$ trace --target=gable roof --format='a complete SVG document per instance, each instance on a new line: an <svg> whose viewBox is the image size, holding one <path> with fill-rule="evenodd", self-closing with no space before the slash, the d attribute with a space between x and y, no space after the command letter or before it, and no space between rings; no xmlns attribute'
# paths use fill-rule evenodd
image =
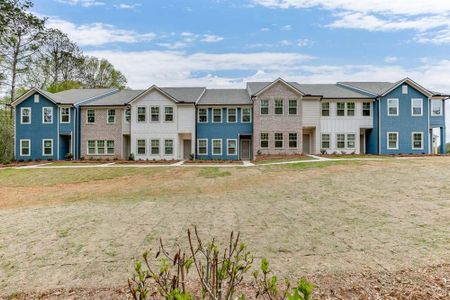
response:
<svg viewBox="0 0 450 300"><path fill-rule="evenodd" d="M384 96L402 84L406 83L410 85L424 94L428 96L437 95L442 95L439 93L432 92L422 86L411 79L407 77L398 81L394 83L390 82L340 82L337 84L344 86L367 92L376 96Z"/></svg>
<svg viewBox="0 0 450 300"><path fill-rule="evenodd" d="M127 89L119 91L116 93L110 94L93 100L82 103L80 106L119 106L126 105L134 98L138 95L144 92L144 90L134 90Z"/></svg>
<svg viewBox="0 0 450 300"><path fill-rule="evenodd" d="M251 105L252 101L246 89L206 89L206 91L197 103L197 104L202 105Z"/></svg>
<svg viewBox="0 0 450 300"><path fill-rule="evenodd" d="M15 107L16 106L31 96L36 93L40 94L45 97L50 101L54 103L54 104L58 104L57 100L54 98L54 94L47 92L38 88L31 88L25 93L19 97L14 101L11 104L11 106Z"/></svg>
<svg viewBox="0 0 450 300"><path fill-rule="evenodd" d="M205 89L204 87L159 87L153 84L151 87L137 95L127 103L131 103L144 96L153 90L157 90L158 91L176 103L190 103L194 104L201 96Z"/></svg>
<svg viewBox="0 0 450 300"><path fill-rule="evenodd" d="M428 96L432 96L434 94L428 90L417 83L411 79L407 77L397 82L391 87L386 90L381 96L385 96L386 95L393 90L399 86L405 83L407 83L424 94Z"/></svg>
<svg viewBox="0 0 450 300"><path fill-rule="evenodd" d="M97 97L119 91L114 88L100 88L98 89L72 89L60 92L53 94L55 99L61 104L75 104L79 102L88 100Z"/></svg>
<svg viewBox="0 0 450 300"><path fill-rule="evenodd" d="M287 82L281 78L279 78L269 83L265 83L265 84L261 89L261 85L258 84L259 88L255 85L248 90L250 90L249 94L251 95L249 96L257 96L265 91L274 85L278 83L281 83L285 85L301 95L304 95L304 93L296 87L291 84L292 83ZM251 82L247 84L247 87L251 86L253 83L252 84Z"/></svg>

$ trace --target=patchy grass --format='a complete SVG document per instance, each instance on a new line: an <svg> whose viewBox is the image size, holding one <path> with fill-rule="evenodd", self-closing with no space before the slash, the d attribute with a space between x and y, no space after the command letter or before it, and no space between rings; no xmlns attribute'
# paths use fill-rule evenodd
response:
<svg viewBox="0 0 450 300"><path fill-rule="evenodd" d="M291 156L293 157L285 156L287 157L279 158L266 158L259 160L257 160L253 163L260 165L262 165L270 163L284 162L299 161L304 161L315 160L314 158L307 156Z"/></svg>
<svg viewBox="0 0 450 300"><path fill-rule="evenodd" d="M222 170L219 168L209 167L211 168L204 168L199 171L199 176L205 178L215 178L229 176L231 175L231 173L227 171Z"/></svg>
<svg viewBox="0 0 450 300"><path fill-rule="evenodd" d="M113 162L88 162L70 161L57 161L55 162L50 162L52 163L45 165L48 166L88 166L101 165Z"/></svg>
<svg viewBox="0 0 450 300"><path fill-rule="evenodd" d="M309 163L296 163L280 165L281 167L285 167L285 168L298 170L307 169L312 169L325 168L335 166L347 165L348 166L354 166L363 164L365 162L359 161L317 161L319 162Z"/></svg>

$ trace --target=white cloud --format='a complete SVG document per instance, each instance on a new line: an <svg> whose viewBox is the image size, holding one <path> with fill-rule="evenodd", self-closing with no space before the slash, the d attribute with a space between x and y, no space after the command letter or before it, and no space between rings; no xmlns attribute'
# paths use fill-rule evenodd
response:
<svg viewBox="0 0 450 300"><path fill-rule="evenodd" d="M79 5L84 7L99 6L105 5L105 2L101 1L93 0L55 0L60 3L72 5L72 6Z"/></svg>
<svg viewBox="0 0 450 300"><path fill-rule="evenodd" d="M398 58L394 56L388 56L384 58L384 62L389 63L393 63L398 61Z"/></svg>
<svg viewBox="0 0 450 300"><path fill-rule="evenodd" d="M214 35L206 34L199 40L202 42L210 43L214 43L222 41L224 38L220 36Z"/></svg>
<svg viewBox="0 0 450 300"><path fill-rule="evenodd" d="M280 30L283 31L291 31L292 29L292 25L285 25L281 27Z"/></svg>
<svg viewBox="0 0 450 300"><path fill-rule="evenodd" d="M141 4L139 3L129 4L125 3L121 3L119 4L115 4L114 6L115 8L124 9L133 9L141 6Z"/></svg>

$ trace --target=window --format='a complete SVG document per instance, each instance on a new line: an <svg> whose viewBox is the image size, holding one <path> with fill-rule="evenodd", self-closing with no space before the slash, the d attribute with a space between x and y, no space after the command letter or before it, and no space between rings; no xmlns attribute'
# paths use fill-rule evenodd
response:
<svg viewBox="0 0 450 300"><path fill-rule="evenodd" d="M321 105L321 115L324 116L330 116L330 103L328 102L322 102Z"/></svg>
<svg viewBox="0 0 450 300"><path fill-rule="evenodd" d="M97 143L97 154L102 155L106 154L105 153L105 141L101 140L98 140Z"/></svg>
<svg viewBox="0 0 450 300"><path fill-rule="evenodd" d="M411 98L411 115L414 116L422 116L423 114L423 99L419 98L415 99L414 97L412 100Z"/></svg>
<svg viewBox="0 0 450 300"><path fill-rule="evenodd" d="M260 147L263 148L268 148L269 144L269 134L267 133L261 133L260 143Z"/></svg>
<svg viewBox="0 0 450 300"><path fill-rule="evenodd" d="M408 85L403 85L402 88L402 94L408 94Z"/></svg>
<svg viewBox="0 0 450 300"><path fill-rule="evenodd" d="M146 107L138 107L137 110L137 122L146 122Z"/></svg>
<svg viewBox="0 0 450 300"><path fill-rule="evenodd" d="M227 122L230 123L235 123L237 122L237 118L236 113L237 115L237 109L235 108L228 108L227 111Z"/></svg>
<svg viewBox="0 0 450 300"><path fill-rule="evenodd" d="M31 124L31 108L27 107L23 107L22 109L21 107L21 124Z"/></svg>
<svg viewBox="0 0 450 300"><path fill-rule="evenodd" d="M40 99L40 95L39 94L35 94L34 97L34 103L39 103Z"/></svg>
<svg viewBox="0 0 450 300"><path fill-rule="evenodd" d="M127 107L124 112L125 120L128 124L131 120L131 108L129 107Z"/></svg>
<svg viewBox="0 0 450 300"><path fill-rule="evenodd" d="M322 134L321 137L321 148L324 149L329 149L330 147L330 134Z"/></svg>
<svg viewBox="0 0 450 300"><path fill-rule="evenodd" d="M336 134L336 148L340 149L344 149L345 147L345 134Z"/></svg>
<svg viewBox="0 0 450 300"><path fill-rule="evenodd" d="M151 122L159 122L159 120L160 108L157 106L152 106L151 109Z"/></svg>
<svg viewBox="0 0 450 300"><path fill-rule="evenodd" d="M388 109L388 116L398 116L399 114L399 110L398 101L400 100L396 99L387 99Z"/></svg>
<svg viewBox="0 0 450 300"><path fill-rule="evenodd" d="M417 150L422 150L423 148L423 132L413 132L412 135L412 149Z"/></svg>
<svg viewBox="0 0 450 300"><path fill-rule="evenodd" d="M42 142L42 155L45 156L52 156L53 154L53 140L51 139L43 139Z"/></svg>
<svg viewBox="0 0 450 300"><path fill-rule="evenodd" d="M165 122L173 122L174 120L174 108L172 106L168 106L164 108L165 112Z"/></svg>
<svg viewBox="0 0 450 300"><path fill-rule="evenodd" d="M31 142L31 140L27 139L24 139L20 140L20 155L23 156L30 156Z"/></svg>
<svg viewBox="0 0 450 300"><path fill-rule="evenodd" d="M250 123L251 121L251 108L242 108L241 111L242 114L241 119L242 117L241 122L244 123Z"/></svg>
<svg viewBox="0 0 450 300"><path fill-rule="evenodd" d="M146 140L144 139L138 139L137 142L137 154L140 155L145 155L146 153Z"/></svg>
<svg viewBox="0 0 450 300"><path fill-rule="evenodd" d="M283 113L283 101L282 99L279 99L275 100L275 114L280 115L284 114Z"/></svg>
<svg viewBox="0 0 450 300"><path fill-rule="evenodd" d="M200 108L198 111L198 122L201 123L207 123L208 121L208 109L204 108Z"/></svg>
<svg viewBox="0 0 450 300"><path fill-rule="evenodd" d="M164 154L167 155L173 155L173 140L169 139L166 139L164 142Z"/></svg>
<svg viewBox="0 0 450 300"><path fill-rule="evenodd" d="M91 109L88 109L87 112L87 123L95 123L95 110Z"/></svg>
<svg viewBox="0 0 450 300"><path fill-rule="evenodd" d="M222 140L220 139L212 139L212 155L221 155L222 153Z"/></svg>
<svg viewBox="0 0 450 300"><path fill-rule="evenodd" d="M227 142L227 155L231 156L232 155L237 155L237 140L235 139L228 139Z"/></svg>
<svg viewBox="0 0 450 300"><path fill-rule="evenodd" d="M214 108L213 111L213 123L221 123L222 121L222 109L220 108Z"/></svg>
<svg viewBox="0 0 450 300"><path fill-rule="evenodd" d="M289 133L289 148L297 148L297 133Z"/></svg>
<svg viewBox="0 0 450 300"><path fill-rule="evenodd" d="M269 101L267 100L261 100L261 102L260 111L261 115L267 115L269 112Z"/></svg>
<svg viewBox="0 0 450 300"><path fill-rule="evenodd" d="M159 155L160 151L160 141L157 139L152 139L151 142L151 155Z"/></svg>
<svg viewBox="0 0 450 300"><path fill-rule="evenodd" d="M109 140L105 143L107 143L107 154L112 155L114 155L115 149L114 142L113 140Z"/></svg>
<svg viewBox="0 0 450 300"><path fill-rule="evenodd" d="M347 134L347 148L350 149L354 149L356 145L355 143L356 139L356 135L354 134Z"/></svg>
<svg viewBox="0 0 450 300"><path fill-rule="evenodd" d="M288 107L288 111L289 115L296 115L297 113L297 100L289 100Z"/></svg>
<svg viewBox="0 0 450 300"><path fill-rule="evenodd" d="M347 116L355 116L355 103L353 102L348 102L347 105Z"/></svg>
<svg viewBox="0 0 450 300"><path fill-rule="evenodd" d="M96 153L96 141L94 140L89 140L88 143L88 154L91 155L95 155Z"/></svg>
<svg viewBox="0 0 450 300"><path fill-rule="evenodd" d="M53 107L43 107L42 110L42 123L45 124L52 124L53 122Z"/></svg>
<svg viewBox="0 0 450 300"><path fill-rule="evenodd" d="M442 100L431 100L431 108L432 110L431 115L434 116L442 116Z"/></svg>
<svg viewBox="0 0 450 300"><path fill-rule="evenodd" d="M197 153L200 155L207 155L208 153L208 140L206 139L198 139L198 146Z"/></svg>
<svg viewBox="0 0 450 300"><path fill-rule="evenodd" d="M275 148L283 148L283 133L276 133L274 134L275 142Z"/></svg>
<svg viewBox="0 0 450 300"><path fill-rule="evenodd" d="M108 124L112 124L115 123L116 112L115 109L108 109L107 114L107 122Z"/></svg>
<svg viewBox="0 0 450 300"><path fill-rule="evenodd" d="M388 140L388 144L387 148L391 150L397 150L398 148L398 132L388 132L387 134Z"/></svg>
<svg viewBox="0 0 450 300"><path fill-rule="evenodd" d="M362 115L365 116L371 116L371 103L369 102L363 102L362 107L363 111L362 109Z"/></svg>
<svg viewBox="0 0 450 300"><path fill-rule="evenodd" d="M64 107L63 106L60 110L60 123L70 123L70 108Z"/></svg>
<svg viewBox="0 0 450 300"><path fill-rule="evenodd" d="M343 102L338 102L337 105L337 116L345 116L345 103Z"/></svg>

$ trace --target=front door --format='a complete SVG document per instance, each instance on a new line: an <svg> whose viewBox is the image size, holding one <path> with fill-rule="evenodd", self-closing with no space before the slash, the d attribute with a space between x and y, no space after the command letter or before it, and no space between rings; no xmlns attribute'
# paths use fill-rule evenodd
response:
<svg viewBox="0 0 450 300"><path fill-rule="evenodd" d="M191 140L183 140L183 159L190 159L191 149Z"/></svg>
<svg viewBox="0 0 450 300"><path fill-rule="evenodd" d="M243 160L250 160L250 147L251 145L250 140L241 140L240 143L240 159Z"/></svg>
<svg viewBox="0 0 450 300"><path fill-rule="evenodd" d="M361 134L360 137L360 154L365 154L365 134Z"/></svg>
<svg viewBox="0 0 450 300"><path fill-rule="evenodd" d="M303 142L303 154L310 154L310 135L308 134L303 134L303 138L302 136Z"/></svg>

